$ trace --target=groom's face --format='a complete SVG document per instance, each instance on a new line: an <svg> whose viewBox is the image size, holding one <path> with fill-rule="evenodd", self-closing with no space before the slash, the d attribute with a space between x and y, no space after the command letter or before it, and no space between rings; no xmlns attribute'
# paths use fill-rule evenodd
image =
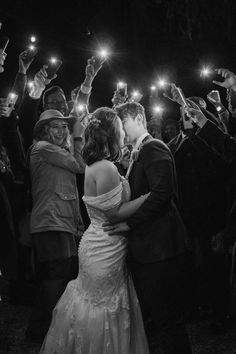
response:
<svg viewBox="0 0 236 354"><path fill-rule="evenodd" d="M123 122L123 128L125 132L126 136L126 142L132 144L136 139L138 125L136 117L135 118L128 113L127 113L123 119L122 124Z"/></svg>

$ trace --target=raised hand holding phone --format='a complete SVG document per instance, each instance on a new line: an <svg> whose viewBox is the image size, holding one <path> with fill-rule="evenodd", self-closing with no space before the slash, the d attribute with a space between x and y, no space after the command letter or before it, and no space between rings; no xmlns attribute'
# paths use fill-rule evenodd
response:
<svg viewBox="0 0 236 354"><path fill-rule="evenodd" d="M187 106L185 106L185 112L190 119L201 128L202 127L204 126L207 121L207 119L199 107L193 101L189 101Z"/></svg>
<svg viewBox="0 0 236 354"><path fill-rule="evenodd" d="M15 104L18 98L18 95L12 92L10 92L6 98L1 98L0 101L0 115L5 117L9 117L12 112L14 109Z"/></svg>
<svg viewBox="0 0 236 354"><path fill-rule="evenodd" d="M46 64L45 68L47 75L47 79L52 80L57 72L61 66L62 64L62 60L58 59L54 57L51 57Z"/></svg>
<svg viewBox="0 0 236 354"><path fill-rule="evenodd" d="M126 99L127 95L127 83L125 82L119 81L117 84L117 90L121 97L125 97Z"/></svg>
<svg viewBox="0 0 236 354"><path fill-rule="evenodd" d="M224 78L224 81L220 82L221 81L215 81L214 79L213 83L214 83L217 85L227 89L234 89L232 90L236 91L236 74L229 70L225 68L218 68L220 69L216 69L217 74L223 77L221 78Z"/></svg>
<svg viewBox="0 0 236 354"><path fill-rule="evenodd" d="M1 36L0 39L0 73L4 72L4 62L6 58L6 54L7 55L5 51L6 51L7 46L9 42L9 38L6 36Z"/></svg>
<svg viewBox="0 0 236 354"><path fill-rule="evenodd" d="M172 101L177 103L181 105L182 106L186 107L188 104L188 103L182 90L173 83L171 83L169 84L170 88L170 96L165 93L163 94L164 96Z"/></svg>

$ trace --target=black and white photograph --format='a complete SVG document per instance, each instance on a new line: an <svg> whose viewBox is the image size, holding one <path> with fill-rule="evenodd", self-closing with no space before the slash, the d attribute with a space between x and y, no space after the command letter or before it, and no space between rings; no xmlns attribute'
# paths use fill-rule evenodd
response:
<svg viewBox="0 0 236 354"><path fill-rule="evenodd" d="M2 0L0 4L0 354L236 354L236 0L74 0L68 1Z"/></svg>

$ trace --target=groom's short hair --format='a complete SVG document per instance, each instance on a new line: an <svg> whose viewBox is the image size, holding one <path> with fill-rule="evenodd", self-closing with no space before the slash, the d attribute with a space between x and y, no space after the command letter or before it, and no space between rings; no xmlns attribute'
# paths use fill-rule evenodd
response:
<svg viewBox="0 0 236 354"><path fill-rule="evenodd" d="M139 113L143 118L143 124L146 129L147 124L146 121L145 109L140 103L134 102L127 102L125 103L124 103L115 107L115 110L117 114L120 118L123 121L128 114L129 114L134 120Z"/></svg>

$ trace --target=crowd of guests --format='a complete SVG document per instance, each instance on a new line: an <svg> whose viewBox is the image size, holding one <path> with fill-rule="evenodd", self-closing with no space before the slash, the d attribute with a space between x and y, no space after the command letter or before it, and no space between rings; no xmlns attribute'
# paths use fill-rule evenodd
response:
<svg viewBox="0 0 236 354"><path fill-rule="evenodd" d="M78 247L83 233L89 227L90 221L83 199L84 191L84 179L86 164L82 153L85 141L85 132L93 113L89 112L89 101L93 82L105 59L90 58L86 65L84 82L73 90L69 102L62 87L52 85L57 75L48 80L46 65L36 73L32 84L28 85L27 72L34 59L26 60L27 54L24 50L19 56L19 68L11 92L18 96L16 103L10 103L6 98L2 98L0 104L0 196L1 200L0 223L1 234L0 241L0 268L9 285L9 300L15 304L26 303L32 307L32 313L26 334L30 338L42 340L46 334L50 324L53 310L69 281L76 278L78 274ZM236 147L235 131L236 107L236 75L228 69L218 69L217 73L223 80L215 83L226 90L227 107L223 106L219 91L213 90L207 95L207 99L215 108L215 114L208 110L207 102L204 98L196 96L188 97L185 105L175 84L171 84L171 98L180 108L179 116L166 120L154 115L147 118L147 130L152 137L161 141L173 158L177 183L175 204L181 216L188 235L190 246L186 283L184 287L186 299L182 320L184 324L207 316L218 331L227 327L235 317L235 290L236 278L235 273L236 201L235 165ZM122 148L122 155L115 163L121 175L126 176L133 147L128 140ZM144 108L126 95L121 95L117 88L111 100L111 107L122 119L119 107L129 102L143 109L140 114L145 116ZM1 74L4 75L4 61L8 59L3 51L0 55Z"/></svg>

